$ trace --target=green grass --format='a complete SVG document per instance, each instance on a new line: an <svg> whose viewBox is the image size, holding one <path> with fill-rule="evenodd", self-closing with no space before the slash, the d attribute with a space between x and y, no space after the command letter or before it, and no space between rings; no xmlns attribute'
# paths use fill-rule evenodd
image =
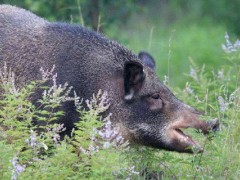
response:
<svg viewBox="0 0 240 180"><path fill-rule="evenodd" d="M179 21L173 24L167 24L164 22L154 22L150 19L144 19L138 17L131 20L130 21L127 26L121 27L112 27L106 34L110 37L119 41L137 53L142 50L146 51L153 55L153 56L157 62L157 72L160 78L163 80L164 75L169 76L171 86L183 86L185 82L184 74L189 73L189 58L193 58L197 65L201 66L205 63L207 70L217 69L227 62L222 60L223 52L221 48L221 44L225 43L224 35L226 31L225 27L210 21L196 22L198 23L190 22L185 22L186 20Z"/></svg>

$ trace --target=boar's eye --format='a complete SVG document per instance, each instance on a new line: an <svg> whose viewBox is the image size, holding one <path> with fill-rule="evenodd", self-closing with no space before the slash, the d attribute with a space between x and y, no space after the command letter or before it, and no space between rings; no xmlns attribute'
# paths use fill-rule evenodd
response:
<svg viewBox="0 0 240 180"><path fill-rule="evenodd" d="M151 97L154 99L161 99L160 96L160 94L156 93L154 93Z"/></svg>
<svg viewBox="0 0 240 180"><path fill-rule="evenodd" d="M149 108L150 110L154 111L158 111L162 110L163 106L163 102L161 98L159 93L155 93L151 95L150 98L149 100L148 98Z"/></svg>

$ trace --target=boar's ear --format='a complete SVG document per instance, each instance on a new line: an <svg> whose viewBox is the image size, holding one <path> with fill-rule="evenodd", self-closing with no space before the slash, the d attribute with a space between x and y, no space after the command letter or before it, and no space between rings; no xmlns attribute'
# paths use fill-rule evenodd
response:
<svg viewBox="0 0 240 180"><path fill-rule="evenodd" d="M141 89L143 83L145 78L145 74L143 71L143 67L140 63L136 62L127 62L125 63L124 72L124 82L125 96L125 100L129 100L133 98L134 94Z"/></svg>
<svg viewBox="0 0 240 180"><path fill-rule="evenodd" d="M138 57L145 65L154 70L155 70L155 66L156 64L154 59L149 53L142 51L140 53L139 51Z"/></svg>

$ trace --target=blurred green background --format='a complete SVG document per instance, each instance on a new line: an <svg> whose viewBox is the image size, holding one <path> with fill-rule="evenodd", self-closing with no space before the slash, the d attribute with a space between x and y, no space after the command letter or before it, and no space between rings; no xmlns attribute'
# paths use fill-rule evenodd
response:
<svg viewBox="0 0 240 180"><path fill-rule="evenodd" d="M10 4L25 8L50 21L59 21L80 24L94 30L101 32L110 38L118 41L137 53L142 50L146 51L153 55L157 62L157 72L162 81L166 74L169 78L169 82L170 86L178 86L183 87L186 80L185 74L189 74L189 59L191 59L199 66L205 65L205 67L209 72L220 67L228 62L223 59L223 51L220 45L225 43L224 36L226 32L234 39L240 35L240 12L239 14L240 0L234 0L230 1L226 0L198 0L194 1L190 0L123 0L119 1L113 0L43 0L39 1L33 0L0 0L0 4Z"/></svg>

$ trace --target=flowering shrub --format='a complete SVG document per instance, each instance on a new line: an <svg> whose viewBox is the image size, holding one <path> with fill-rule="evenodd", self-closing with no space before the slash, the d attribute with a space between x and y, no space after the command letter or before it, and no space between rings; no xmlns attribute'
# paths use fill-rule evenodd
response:
<svg viewBox="0 0 240 180"><path fill-rule="evenodd" d="M110 105L107 96L107 92L100 91L90 99L83 101L74 92L75 96L70 98L69 94L73 89L67 85L56 85L57 74L54 74L54 67L49 71L40 70L42 74L42 80L37 82L33 82L22 88L17 89L15 85L14 73L5 65L0 72L1 84L0 119L0 143L2 147L0 162L0 177L10 177L14 179L30 177L34 179L43 178L55 178L74 177L78 179L81 177L90 178L102 176L113 176L112 171L117 172L119 167L117 160L120 153L128 144L119 133L119 128L113 126L110 120L111 114L104 118L100 115L107 110ZM76 128L73 132L71 137L67 137L61 142L59 133L65 131L64 125L55 123L57 119L63 115L63 112L58 109L64 101L74 101L77 109L81 115L81 120L76 124ZM38 100L37 106L31 103L31 95L37 87L38 83L43 90L42 98ZM4 151L8 146L12 150L10 154ZM106 167L102 166L102 161L108 160ZM51 87L46 87L45 82L50 82ZM9 158L3 159L3 158L7 153ZM85 102L87 109L82 108ZM33 121L40 123L36 126Z"/></svg>
<svg viewBox="0 0 240 180"><path fill-rule="evenodd" d="M226 53L230 53L234 52L239 51L240 47L240 42L238 39L233 45L232 42L230 40L229 36L226 32L225 36L226 44L222 44L222 48Z"/></svg>

